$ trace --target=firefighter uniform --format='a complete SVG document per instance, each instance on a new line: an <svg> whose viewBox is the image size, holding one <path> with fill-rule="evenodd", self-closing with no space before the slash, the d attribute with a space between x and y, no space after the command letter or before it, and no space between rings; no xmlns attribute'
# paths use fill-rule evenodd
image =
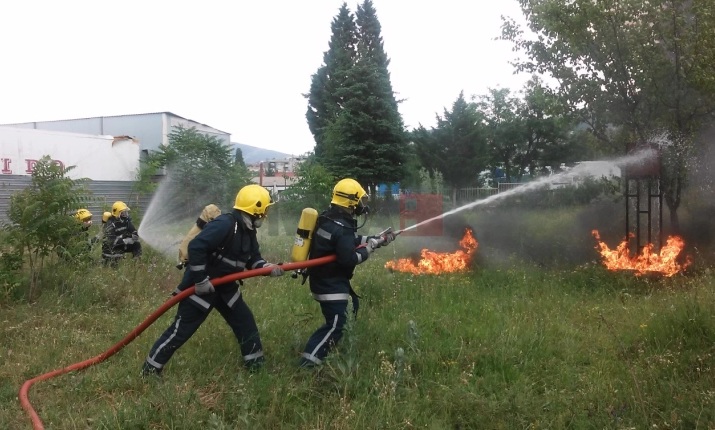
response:
<svg viewBox="0 0 715 430"><path fill-rule="evenodd" d="M264 359L260 336L253 314L244 300L238 282L232 282L222 285L213 292L201 295L193 294L179 304L176 316L173 322L153 345L144 365L143 373L160 373L175 351L191 337L207 317L210 311L215 307L232 330L240 346L244 364L248 369L260 366ZM246 270L261 268L269 264L261 256L254 223L249 215L241 211L235 209L230 213L221 215L206 224L196 237L188 243L188 269L191 282L187 285L184 281L177 288L177 293L207 278L215 278Z"/></svg>
<svg viewBox="0 0 715 430"><path fill-rule="evenodd" d="M141 243L139 241L137 230L133 224L129 215L129 209L124 202L118 201L113 204L111 215L104 226L102 256L105 264L116 264L119 259L123 258L125 253L132 253L133 257L139 257L142 253Z"/></svg>
<svg viewBox="0 0 715 430"><path fill-rule="evenodd" d="M310 259L323 257L327 255L336 254L336 261L323 265L314 267L309 270L309 286L314 299L319 302L326 322L314 332L308 340L301 358L301 366L308 367L321 364L333 346L337 344L342 337L347 317L347 309L349 298L353 298L353 308L357 313L358 299L352 288L350 283L355 267L368 259L369 253L365 247L356 248L367 241L370 237L357 234L357 222L350 213L334 205L318 217L310 253Z"/></svg>

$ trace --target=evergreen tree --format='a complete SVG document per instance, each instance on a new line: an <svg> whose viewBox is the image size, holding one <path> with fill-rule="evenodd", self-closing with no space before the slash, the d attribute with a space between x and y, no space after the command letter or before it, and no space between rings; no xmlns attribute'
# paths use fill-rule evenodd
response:
<svg viewBox="0 0 715 430"><path fill-rule="evenodd" d="M313 77L309 98L308 123L316 140L315 159L337 177L353 177L368 188L374 197L376 184L396 182L404 177L406 138L403 122L398 110L388 71L389 60L384 50L380 25L371 1L367 0L357 10L357 26L344 3L332 24L333 33L329 50L324 57L325 63Z"/></svg>
<svg viewBox="0 0 715 430"><path fill-rule="evenodd" d="M234 163L234 178L232 184L235 186L242 186L243 184L247 184L251 182L253 175L244 160L241 148L237 147L235 152Z"/></svg>
<svg viewBox="0 0 715 430"><path fill-rule="evenodd" d="M344 85L349 71L355 64L357 39L357 28L352 14L348 9L346 3L343 3L338 14L331 23L332 34L328 49L323 56L323 64L312 77L310 91L308 95L308 106L306 117L309 128L314 137L315 143L314 153L317 161L325 165L329 165L333 154L330 141L326 141L324 136L327 128L338 116L344 101L344 96L340 90Z"/></svg>
<svg viewBox="0 0 715 430"><path fill-rule="evenodd" d="M437 116L437 127L428 132L421 126L413 135L416 139L415 144L420 148L418 152L424 165L441 173L445 182L452 187L452 199L456 203L456 192L459 188L478 185L478 174L487 167L490 158L488 151L482 116L474 103L467 103L462 92L453 104L451 112L445 109L443 117Z"/></svg>

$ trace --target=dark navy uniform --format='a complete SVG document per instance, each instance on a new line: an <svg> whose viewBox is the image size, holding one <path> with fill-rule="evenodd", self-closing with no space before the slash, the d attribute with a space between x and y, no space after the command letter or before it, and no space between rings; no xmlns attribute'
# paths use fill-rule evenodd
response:
<svg viewBox="0 0 715 430"><path fill-rule="evenodd" d="M364 247L356 248L367 241L370 237L357 234L357 221L347 212L339 207L332 206L318 217L309 259L313 259L335 254L336 261L309 269L309 284L314 299L319 302L326 323L316 330L308 340L301 359L301 365L308 366L321 364L331 348L338 343L342 336L347 317L348 300L352 295L354 310L357 311L357 297L354 293L350 283L355 267L368 259L369 253Z"/></svg>
<svg viewBox="0 0 715 430"><path fill-rule="evenodd" d="M141 242L130 238L137 237L137 230L134 226L130 217L116 217L112 216L107 222L104 227L104 233L102 251L102 257L106 263L116 263L119 259L123 258L125 253L131 252L134 258L142 255ZM125 243L125 239L131 239L131 244Z"/></svg>
<svg viewBox="0 0 715 430"><path fill-rule="evenodd" d="M211 309L215 308L231 328L239 343L245 367L251 368L260 365L264 360L262 346L257 326L253 314L244 300L238 282L233 282L216 286L216 292L202 295L193 294L179 303L177 313L173 322L153 345L144 365L144 371L160 373L175 351L185 343L196 331L207 317ZM222 215L206 224L202 231L189 243L188 251L189 255L188 267L191 283L187 284L182 282L177 289L177 293L208 277L212 279L249 269L261 268L267 264L260 254L256 233L249 216L238 210L233 210L232 213Z"/></svg>

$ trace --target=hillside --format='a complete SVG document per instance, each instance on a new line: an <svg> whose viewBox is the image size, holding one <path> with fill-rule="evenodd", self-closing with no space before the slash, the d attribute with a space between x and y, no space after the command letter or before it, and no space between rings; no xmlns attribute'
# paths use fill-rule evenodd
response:
<svg viewBox="0 0 715 430"><path fill-rule="evenodd" d="M248 165L264 161L275 159L286 159L293 156L293 155L272 150L265 149L253 146L232 142L232 146L234 151L238 148L240 148L242 152L244 161Z"/></svg>

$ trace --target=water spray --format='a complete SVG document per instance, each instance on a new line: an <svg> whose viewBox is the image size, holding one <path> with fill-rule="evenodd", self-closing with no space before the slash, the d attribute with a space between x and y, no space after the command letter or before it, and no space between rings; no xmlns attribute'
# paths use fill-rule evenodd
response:
<svg viewBox="0 0 715 430"><path fill-rule="evenodd" d="M489 204L495 201L515 195L521 194L538 189L545 185L550 185L567 181L575 182L586 176L592 176L597 173L596 169L601 170L603 166L593 166L585 164L579 164L571 170L547 177L540 178L536 180L498 194L495 194L484 199L475 201L405 228L399 232L412 230L420 226L476 206ZM609 163L616 167L621 168L640 164L648 161L657 156L657 151L651 148L645 148L634 153L611 161L603 160L605 163Z"/></svg>

